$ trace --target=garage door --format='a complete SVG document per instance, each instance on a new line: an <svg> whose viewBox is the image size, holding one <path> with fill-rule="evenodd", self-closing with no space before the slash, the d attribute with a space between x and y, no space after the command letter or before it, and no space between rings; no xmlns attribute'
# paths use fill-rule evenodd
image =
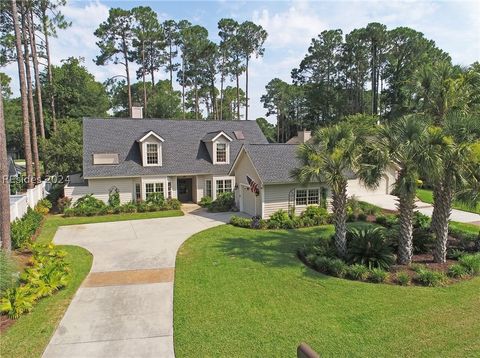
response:
<svg viewBox="0 0 480 358"><path fill-rule="evenodd" d="M256 195L247 187L242 186L242 211L252 216L256 216L255 207Z"/></svg>
<svg viewBox="0 0 480 358"><path fill-rule="evenodd" d="M388 184L388 180L385 176L381 181L377 189L373 190L367 188L357 179L352 179L348 181L347 192L349 196L354 196L373 195L378 194L382 195L389 194L387 188Z"/></svg>

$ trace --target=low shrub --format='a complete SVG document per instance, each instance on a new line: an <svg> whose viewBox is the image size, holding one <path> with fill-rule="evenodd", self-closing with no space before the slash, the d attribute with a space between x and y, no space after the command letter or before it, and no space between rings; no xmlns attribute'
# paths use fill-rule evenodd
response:
<svg viewBox="0 0 480 358"><path fill-rule="evenodd" d="M103 201L96 198L91 194L87 194L76 201L70 209L68 209L68 214L71 216L91 216L98 215L106 210L107 206ZM65 214L67 214L67 210L65 210Z"/></svg>
<svg viewBox="0 0 480 358"><path fill-rule="evenodd" d="M212 203L213 199L209 196L206 196L202 197L199 203L199 204L201 207L208 208L211 203Z"/></svg>
<svg viewBox="0 0 480 358"><path fill-rule="evenodd" d="M376 223L385 227L390 228L398 224L398 218L396 215L390 214L386 214L388 215L380 215L376 217Z"/></svg>
<svg viewBox="0 0 480 358"><path fill-rule="evenodd" d="M422 254L426 253L431 252L434 246L436 241L435 237L432 232L429 231L429 229L422 227L418 227L413 229L413 241L412 239L413 250L415 254Z"/></svg>
<svg viewBox="0 0 480 358"><path fill-rule="evenodd" d="M64 213L66 209L67 209L71 207L71 202L72 202L71 198L66 197L62 197L57 200L57 206L58 210L60 213Z"/></svg>
<svg viewBox="0 0 480 358"><path fill-rule="evenodd" d="M7 314L9 318L14 319L18 318L19 316L32 310L34 304L38 299L51 295L68 284L69 268L65 260L66 252L59 250L52 245L31 245L32 256L30 267L25 270L21 277L21 285L9 288L4 293L0 302L0 310L2 314Z"/></svg>
<svg viewBox="0 0 480 358"><path fill-rule="evenodd" d="M347 277L353 280L358 280L363 281L368 279L369 275L369 269L363 265L359 264L356 264L349 266L347 270Z"/></svg>
<svg viewBox="0 0 480 358"><path fill-rule="evenodd" d="M462 256L466 254L466 252L462 250L458 249L448 249L447 252L447 258L450 259L457 260Z"/></svg>
<svg viewBox="0 0 480 358"><path fill-rule="evenodd" d="M330 215L325 208L319 206L315 206L311 205L312 206L307 206L307 208L302 212L300 216L303 221L303 226L307 226L324 225L328 224L330 221Z"/></svg>
<svg viewBox="0 0 480 358"><path fill-rule="evenodd" d="M252 226L252 219L241 217L233 215L230 219L230 224L234 226L245 228L251 228Z"/></svg>
<svg viewBox="0 0 480 358"><path fill-rule="evenodd" d="M367 215L363 213L361 213L357 215L357 220L360 221L367 221Z"/></svg>
<svg viewBox="0 0 480 358"><path fill-rule="evenodd" d="M137 210L137 206L135 202L129 202L122 205L120 205L116 207L114 207L119 209L119 212L126 213L135 213Z"/></svg>
<svg viewBox="0 0 480 358"><path fill-rule="evenodd" d="M441 272L430 270L424 267L419 267L415 269L416 273L414 280L420 284L425 286L434 287L443 285L446 281L446 275Z"/></svg>
<svg viewBox="0 0 480 358"><path fill-rule="evenodd" d="M402 286L406 286L410 285L411 281L411 278L409 274L405 272L399 272L398 274L397 272L396 278L397 282Z"/></svg>
<svg viewBox="0 0 480 358"><path fill-rule="evenodd" d="M43 217L39 212L35 211L28 207L26 214L20 219L15 220L11 225L11 235L12 245L14 249L20 248L29 243L38 228L41 224Z"/></svg>
<svg viewBox="0 0 480 358"><path fill-rule="evenodd" d="M166 210L180 210L181 206L181 204L180 200L173 198L168 198L166 202Z"/></svg>
<svg viewBox="0 0 480 358"><path fill-rule="evenodd" d="M323 256L317 256L314 262L313 261L313 266L319 271L328 274L341 278L343 278L347 274L348 266L345 262L340 259Z"/></svg>
<svg viewBox="0 0 480 358"><path fill-rule="evenodd" d="M226 192L218 194L216 200L214 201L208 206L208 210L211 212L225 212L232 211L235 207L235 200L234 193L232 192Z"/></svg>
<svg viewBox="0 0 480 358"><path fill-rule="evenodd" d="M265 220L258 216L256 216L251 219L251 228L256 229L263 229L267 228L267 223Z"/></svg>
<svg viewBox="0 0 480 358"><path fill-rule="evenodd" d="M52 207L52 206L51 202L47 199L43 199L39 201L35 207L35 211L43 215L47 215Z"/></svg>
<svg viewBox="0 0 480 358"><path fill-rule="evenodd" d="M155 193L149 193L146 199L146 203L150 205L150 207L161 208L165 206L165 199L162 193L158 192L153 192Z"/></svg>
<svg viewBox="0 0 480 358"><path fill-rule="evenodd" d="M390 276L388 272L380 268L373 268L369 270L369 279L371 282L378 283L382 283L387 281L389 277Z"/></svg>
<svg viewBox="0 0 480 358"><path fill-rule="evenodd" d="M372 268L377 268L388 269L394 262L396 260L391 247L385 236L385 229L378 227L367 227L369 228L361 229L353 228L348 231L348 262L352 264L360 264Z"/></svg>
<svg viewBox="0 0 480 358"><path fill-rule="evenodd" d="M423 214L418 211L414 212L413 220L413 224L414 228L418 228L426 230L428 230L430 226L431 222L431 220L429 216Z"/></svg>
<svg viewBox="0 0 480 358"><path fill-rule="evenodd" d="M359 207L364 214L369 215L376 215L381 213L382 211L382 209L381 208L377 206L363 201L359 201L358 204Z"/></svg>
<svg viewBox="0 0 480 358"><path fill-rule="evenodd" d="M269 221L268 219L267 227L270 229L291 229L295 228L295 224L287 212L281 209L271 215Z"/></svg>
<svg viewBox="0 0 480 358"><path fill-rule="evenodd" d="M456 263L458 264L453 264L453 265L449 267L447 275L452 278L465 278L469 276L469 274L468 269L464 266L460 264Z"/></svg>
<svg viewBox="0 0 480 358"><path fill-rule="evenodd" d="M478 254L465 255L461 256L458 261L460 265L462 265L467 271L470 275L479 275L480 273L480 253L476 253Z"/></svg>

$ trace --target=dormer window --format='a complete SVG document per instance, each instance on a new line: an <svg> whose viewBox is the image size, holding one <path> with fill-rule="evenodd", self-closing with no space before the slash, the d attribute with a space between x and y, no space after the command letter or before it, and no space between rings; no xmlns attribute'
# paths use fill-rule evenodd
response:
<svg viewBox="0 0 480 358"><path fill-rule="evenodd" d="M227 144L225 143L216 143L216 162L219 163L227 163Z"/></svg>
<svg viewBox="0 0 480 358"><path fill-rule="evenodd" d="M147 149L146 152L147 165L158 165L159 163L159 148L158 144L154 143L147 143L146 146Z"/></svg>
<svg viewBox="0 0 480 358"><path fill-rule="evenodd" d="M164 141L164 139L154 132L150 131L141 138L137 140L139 142L142 155L143 166L162 166L162 144Z"/></svg>

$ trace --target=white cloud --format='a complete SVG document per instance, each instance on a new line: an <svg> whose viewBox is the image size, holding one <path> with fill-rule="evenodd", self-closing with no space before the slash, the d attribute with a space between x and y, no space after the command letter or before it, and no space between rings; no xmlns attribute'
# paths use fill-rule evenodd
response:
<svg viewBox="0 0 480 358"><path fill-rule="evenodd" d="M272 13L267 9L257 10L253 12L252 21L261 25L267 30L268 36L266 44L272 48L278 48L285 47L289 45L297 45L306 46L312 38L326 28L326 24L314 11L310 11L308 4L304 2L296 2L286 11L282 12Z"/></svg>

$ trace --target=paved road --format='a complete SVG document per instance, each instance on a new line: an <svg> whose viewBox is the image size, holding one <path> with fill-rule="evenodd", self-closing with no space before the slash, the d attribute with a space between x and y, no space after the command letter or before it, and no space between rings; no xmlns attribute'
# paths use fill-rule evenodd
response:
<svg viewBox="0 0 480 358"><path fill-rule="evenodd" d="M396 204L397 202L397 197L390 195L367 195L365 196L358 196L357 199L363 201L373 204L388 210L397 210ZM475 223L480 225L480 215L464 211L453 209L451 215L450 219L453 221L468 223ZM417 208L415 209L426 215L431 216L434 207L430 204L418 201L416 203Z"/></svg>
<svg viewBox="0 0 480 358"><path fill-rule="evenodd" d="M44 358L82 357L95 358L122 357L158 357L165 358L174 357L173 340L173 281L176 253L181 244L196 232L227 222L231 214L210 214L200 211L180 217L81 225L60 227L53 240L57 244L82 246L94 255L92 270L74 297L43 355Z"/></svg>

